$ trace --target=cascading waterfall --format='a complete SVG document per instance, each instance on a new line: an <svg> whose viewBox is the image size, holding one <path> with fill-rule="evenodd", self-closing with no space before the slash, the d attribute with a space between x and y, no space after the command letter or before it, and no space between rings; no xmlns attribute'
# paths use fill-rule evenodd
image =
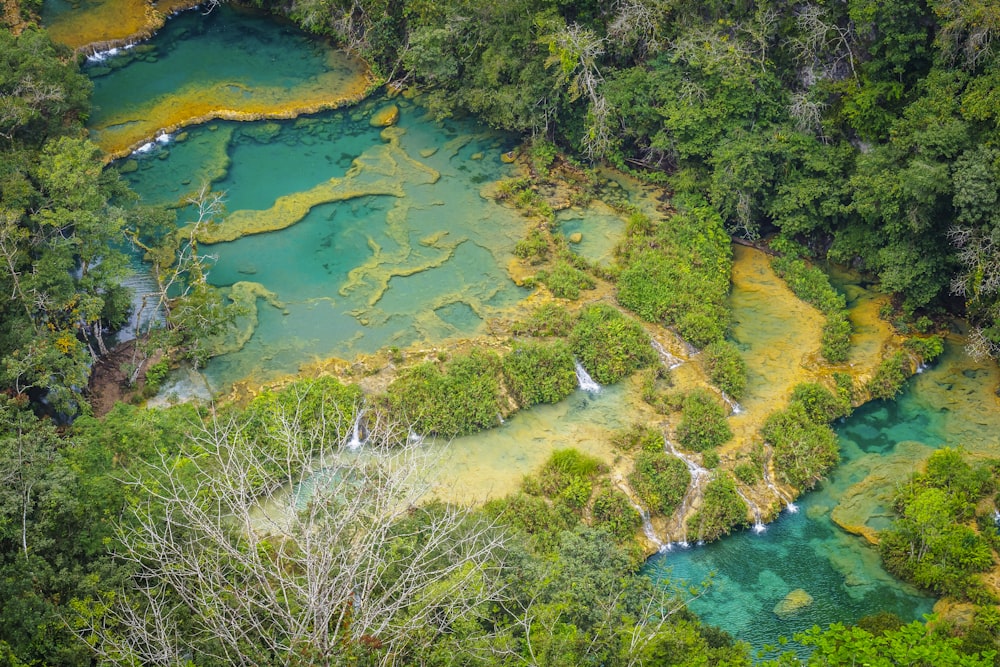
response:
<svg viewBox="0 0 1000 667"><path fill-rule="evenodd" d="M678 367L684 363L684 361L673 355L668 351L655 339L651 339L651 345L658 354L663 365L671 370Z"/></svg>
<svg viewBox="0 0 1000 667"><path fill-rule="evenodd" d="M687 536L687 526L684 519L690 508L696 494L700 492L712 475L709 471L687 456L678 451L664 435L664 440L667 451L684 462L688 469L691 479L690 483L676 515L678 519L680 532L683 536L680 545L685 548L689 546Z"/></svg>
<svg viewBox="0 0 1000 667"><path fill-rule="evenodd" d="M601 391L601 385L596 382L589 374L579 361L575 359L575 370L579 389L592 393L596 393Z"/></svg>
<svg viewBox="0 0 1000 667"><path fill-rule="evenodd" d="M763 522L760 507L742 491L741 491L737 485L736 490L737 493L750 509L754 517L754 522L753 529L756 534L760 534L766 531L767 527Z"/></svg>
<svg viewBox="0 0 1000 667"><path fill-rule="evenodd" d="M658 552L662 553L670 549L669 543L665 543L658 537L652 524L649 511L644 508L632 499L631 495L623 488L619 486L619 490L627 497L634 508L639 514L642 520L643 531L647 539L656 546Z"/></svg>
<svg viewBox="0 0 1000 667"><path fill-rule="evenodd" d="M739 403L730 397L724 392L721 392L723 401L725 402L730 409L732 414L741 414L743 410Z"/></svg>
<svg viewBox="0 0 1000 667"><path fill-rule="evenodd" d="M133 273L122 280L122 285L132 291L131 315L116 336L119 343L125 342L136 339L138 334L146 332L151 328L161 325L165 322L164 314L159 304L160 294L160 289L150 271L142 267L133 267Z"/></svg>
<svg viewBox="0 0 1000 667"><path fill-rule="evenodd" d="M793 514L798 512L798 507L793 501L793 499L774 484L770 476L769 469L769 462L764 464L762 472L764 480L768 488L781 502L785 503L785 508L788 512ZM772 454L769 448L769 461Z"/></svg>
<svg viewBox="0 0 1000 667"><path fill-rule="evenodd" d="M352 434L350 439L346 444L347 448L351 450L357 450L363 445L366 438L362 438L362 427L361 423L364 413L363 411L359 411L352 425Z"/></svg>

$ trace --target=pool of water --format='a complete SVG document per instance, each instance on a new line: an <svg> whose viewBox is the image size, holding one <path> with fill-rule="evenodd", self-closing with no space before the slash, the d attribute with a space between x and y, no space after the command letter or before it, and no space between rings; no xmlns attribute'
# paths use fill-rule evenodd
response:
<svg viewBox="0 0 1000 667"><path fill-rule="evenodd" d="M979 363L964 355L960 337L949 337L945 354L937 364L914 378L895 402L877 401L864 406L836 426L843 458L841 465L814 491L800 499L798 513L785 512L760 535L750 530L709 545L674 550L651 558L649 568L669 567L674 578L696 583L713 578L707 592L689 605L707 622L718 625L758 648L782 635L788 636L817 624L855 621L867 615L887 610L910 620L930 612L935 600L891 577L881 566L877 550L862 537L843 530L833 519L862 531L884 529L891 520L889 504L896 483L907 478L934 449L944 446L963 447L972 453L996 456L1000 451L1000 417L995 390L1000 380L995 364ZM804 589L815 601L797 614L779 618L774 606L795 589Z"/></svg>
<svg viewBox="0 0 1000 667"><path fill-rule="evenodd" d="M208 14L192 10L174 18L150 40L99 62L90 62L86 70L94 81L93 106L88 122L91 138L108 153L119 157L165 130L171 131L213 118L242 119L272 117L293 117L303 112L335 107L361 98L369 84L367 67L362 62L266 14L224 5Z"/></svg>

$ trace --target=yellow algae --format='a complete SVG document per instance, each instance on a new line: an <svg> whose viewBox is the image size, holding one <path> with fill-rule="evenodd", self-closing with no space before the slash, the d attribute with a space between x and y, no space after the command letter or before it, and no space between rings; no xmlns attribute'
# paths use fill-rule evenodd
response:
<svg viewBox="0 0 1000 667"><path fill-rule="evenodd" d="M161 28L171 14L196 6L199 0L162 0L154 4L148 0L88 0L69 10L44 19L45 26L52 39L75 50L90 52L118 47L148 38Z"/></svg>
<svg viewBox="0 0 1000 667"><path fill-rule="evenodd" d="M395 125L398 121L400 113L398 105L392 104L380 109L374 113L369 122L374 127L385 127Z"/></svg>
<svg viewBox="0 0 1000 667"><path fill-rule="evenodd" d="M276 294L259 283L248 281L242 281L234 284L227 290L226 295L231 302L237 307L239 313L232 331L211 341L207 345L214 355L225 354L241 350L251 338L258 325L258 312L257 301L262 299L269 305L280 310L285 310L285 304L279 300Z"/></svg>
<svg viewBox="0 0 1000 667"><path fill-rule="evenodd" d="M894 515L891 509L892 501L899 484L904 482L915 472L916 462L925 459L934 449L919 442L905 442L900 444L894 453L889 457L878 454L865 455L873 462L871 474L849 488L838 498L838 502L831 512L831 519L844 530L862 536L873 545L878 543L877 533L881 527L872 523L887 523ZM860 458L854 465L865 463Z"/></svg>
<svg viewBox="0 0 1000 667"><path fill-rule="evenodd" d="M404 198L405 186L434 183L440 175L436 171L410 158L398 145L398 138L390 134L390 142L370 149L357 158L344 177L329 179L308 190L279 197L271 208L263 210L241 210L232 213L221 222L202 229L198 234L199 241L210 244L234 240L243 236L285 229L300 221L317 205L367 196L380 195Z"/></svg>
<svg viewBox="0 0 1000 667"><path fill-rule="evenodd" d="M140 103L108 112L90 128L91 139L112 159L124 156L161 132L174 132L181 128L217 119L244 121L268 119L285 119L351 104L363 98L373 82L370 71L363 62L342 52L330 51L327 56L328 71L292 87L266 86L249 86L238 80L220 80L205 84L190 83Z"/></svg>

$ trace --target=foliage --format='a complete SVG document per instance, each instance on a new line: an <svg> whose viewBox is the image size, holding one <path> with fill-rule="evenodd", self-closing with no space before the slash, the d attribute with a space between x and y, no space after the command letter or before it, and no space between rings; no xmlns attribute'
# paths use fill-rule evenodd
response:
<svg viewBox="0 0 1000 667"><path fill-rule="evenodd" d="M514 250L514 254L518 257L527 261L532 265L540 264L548 260L550 252L548 239L543 231L536 227L530 230L527 236L516 244Z"/></svg>
<svg viewBox="0 0 1000 667"><path fill-rule="evenodd" d="M652 427L638 422L625 429L616 433L612 441L615 447L624 452L633 452L637 450L645 452L660 452L665 451L665 443L663 433Z"/></svg>
<svg viewBox="0 0 1000 667"><path fill-rule="evenodd" d="M978 601L988 601L983 584L974 577L976 573L993 569L995 554L988 540L968 524L980 499L995 488L996 481L989 466L981 464L975 467L967 462L960 451L944 448L933 453L927 462L925 473L914 476L896 497L895 508L899 516L890 529L880 534L880 552L887 569L904 579L941 594Z"/></svg>
<svg viewBox="0 0 1000 667"><path fill-rule="evenodd" d="M835 394L819 383L800 383L794 387L790 403L794 405L800 405L808 419L815 424L828 424L841 417L847 416L851 410L851 404L841 393Z"/></svg>
<svg viewBox="0 0 1000 667"><path fill-rule="evenodd" d="M772 413L766 420L760 432L764 440L772 446L774 466L783 481L799 489L804 490L811 488L824 476L826 472L839 462L839 451L835 434L827 424L814 422L809 413L814 407L807 407L807 403L795 402L785 409Z"/></svg>
<svg viewBox="0 0 1000 667"><path fill-rule="evenodd" d="M987 667L994 665L991 657L961 650L962 639L932 631L920 621L914 621L909 624L879 632L872 632L860 626L847 626L841 623L833 623L825 630L817 626L795 636L796 641L813 648L812 656L806 664L835 666L860 664L881 665L918 665L922 667L938 666ZM766 662L765 667L789 664L785 662L772 663ZM796 659L790 658L792 664L802 664Z"/></svg>
<svg viewBox="0 0 1000 667"><path fill-rule="evenodd" d="M678 200L679 213L657 224L641 219L630 223L627 236L617 251L622 268L618 278L618 301L645 320L676 326L684 338L700 348L721 339L729 325L730 316L727 302L732 256L729 241L718 216L704 201L690 198Z"/></svg>
<svg viewBox="0 0 1000 667"><path fill-rule="evenodd" d="M541 337L565 337L569 335L574 325L574 318L564 306L555 303L547 302L536 307L525 319L515 323L512 328L515 335L527 335Z"/></svg>
<svg viewBox="0 0 1000 667"><path fill-rule="evenodd" d="M888 400L894 398L901 392L904 384L910 374L910 361L904 353L900 351L882 360L871 377L866 384L866 388L873 398Z"/></svg>
<svg viewBox="0 0 1000 667"><path fill-rule="evenodd" d="M821 338L821 354L830 363L840 363L846 361L850 345L850 338L853 328L847 316L846 301L845 297L834 289L826 276L819 268L809 265L801 258L787 254L772 260L772 265L779 276L785 280L796 296L814 306L826 316Z"/></svg>
<svg viewBox="0 0 1000 667"><path fill-rule="evenodd" d="M680 504L684 497L691 479L687 466L681 459L666 452L661 448L658 452L643 448L634 458L633 470L628 477L628 482L645 507L651 511L670 516Z"/></svg>
<svg viewBox="0 0 1000 667"><path fill-rule="evenodd" d="M689 535L696 536L700 540L711 541L729 533L734 526L744 526L748 523L747 518L749 509L738 493L734 481L727 474L715 476L704 488L702 504L698 511L688 519L687 527Z"/></svg>
<svg viewBox="0 0 1000 667"><path fill-rule="evenodd" d="M736 479L748 486L753 486L763 479L762 469L750 462L744 462L734 466L733 473Z"/></svg>
<svg viewBox="0 0 1000 667"><path fill-rule="evenodd" d="M606 466L598 460L574 449L555 450L535 477L526 478L524 485L526 491L540 494L554 500L558 500L579 511L589 503L595 477L606 470Z"/></svg>
<svg viewBox="0 0 1000 667"><path fill-rule="evenodd" d="M537 279L547 286L555 297L574 300L579 298L580 290L591 290L596 286L594 279L565 260L559 259L551 270L542 270L537 275Z"/></svg>
<svg viewBox="0 0 1000 667"><path fill-rule="evenodd" d="M747 380L747 366L734 342L719 340L710 344L703 350L705 366L712 382L732 398L737 400L743 397Z"/></svg>
<svg viewBox="0 0 1000 667"><path fill-rule="evenodd" d="M511 351L503 357L503 372L507 388L520 406L528 406L540 403L554 403L571 394L578 387L572 353L568 345L561 340L550 344L538 343L515 343Z"/></svg>
<svg viewBox="0 0 1000 667"><path fill-rule="evenodd" d="M904 343L904 348L921 360L921 363L928 363L932 362L940 356L944 351L944 341L939 335L933 335L928 337L916 337L907 339Z"/></svg>
<svg viewBox="0 0 1000 667"><path fill-rule="evenodd" d="M632 373L657 361L657 356L651 345L648 337L640 325L621 314L618 310L605 304L594 304L581 311L578 321L570 334L570 343L574 353L591 376L600 384L614 384Z"/></svg>
<svg viewBox="0 0 1000 667"><path fill-rule="evenodd" d="M598 490L593 500L591 513L594 527L605 530L619 543L625 543L634 539L636 532L641 525L641 517L632 505L628 497L621 491L607 485Z"/></svg>
<svg viewBox="0 0 1000 667"><path fill-rule="evenodd" d="M684 398L681 420L676 429L677 439L684 448L700 452L720 446L732 437L732 432L729 428L724 409L718 400L706 390L700 388L691 391Z"/></svg>
<svg viewBox="0 0 1000 667"><path fill-rule="evenodd" d="M449 437L470 433L496 425L501 410L500 389L502 366L500 359L495 353L476 349L466 356L457 356L441 369L436 364L428 362L404 371L388 388L387 399L392 408L407 416L412 422L413 428L422 434L433 434Z"/></svg>

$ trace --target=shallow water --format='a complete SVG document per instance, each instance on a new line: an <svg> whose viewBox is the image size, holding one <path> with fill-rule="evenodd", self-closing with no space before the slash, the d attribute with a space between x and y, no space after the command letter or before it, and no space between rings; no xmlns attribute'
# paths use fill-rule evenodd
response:
<svg viewBox="0 0 1000 667"><path fill-rule="evenodd" d="M290 26L282 24L263 13L235 9L227 5L206 14L192 10L174 18L150 41L86 68L94 81L93 109L87 124L92 138L108 155L121 156L164 130L171 131L212 118L241 119L271 117L292 117L303 111L317 111L360 99L369 83L365 64Z"/></svg>
<svg viewBox="0 0 1000 667"><path fill-rule="evenodd" d="M449 442L439 441L428 443L440 457L435 493L440 499L464 503L476 503L503 496L518 490L523 477L536 472L555 450L572 447L595 457L612 467L618 456L610 444L614 433L631 425L637 414L632 383L627 381L594 392L578 391L555 405L539 405L512 415L504 424L485 432L455 439Z"/></svg>
<svg viewBox="0 0 1000 667"><path fill-rule="evenodd" d="M880 565L877 551L864 538L845 532L832 521L831 514L842 514L841 518L858 516L866 528L879 530L890 523L888 504L896 482L907 478L936 447L961 445L978 454L1000 455L1000 417L995 392L999 379L995 365L975 363L962 352L960 339L951 338L941 361L909 382L905 391L896 402L873 401L836 426L844 461L817 490L800 499L798 514L785 512L760 535L747 531L716 543L654 557L648 567L669 566L674 577L698 583L714 572L716 577L709 592L689 605L708 622L720 626L758 648L777 637L837 621L850 622L885 609L911 620L930 612L934 600L888 576ZM780 619L772 609L787 593L801 587L816 600L796 617Z"/></svg>

